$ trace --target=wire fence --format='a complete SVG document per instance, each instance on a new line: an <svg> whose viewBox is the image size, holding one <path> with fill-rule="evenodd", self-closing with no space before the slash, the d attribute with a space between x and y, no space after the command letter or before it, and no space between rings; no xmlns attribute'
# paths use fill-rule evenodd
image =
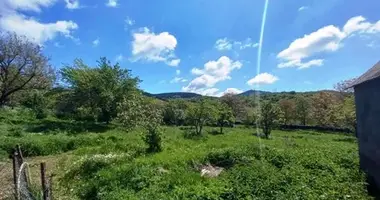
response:
<svg viewBox="0 0 380 200"><path fill-rule="evenodd" d="M13 171L14 197L17 200L38 200L36 199L51 200L52 198L52 179L50 176L50 180L47 180L46 169L46 163L40 163L40 169L41 189L37 186L32 184L31 180L29 164L26 162L24 160L20 146L17 145L15 149L12 157Z"/></svg>

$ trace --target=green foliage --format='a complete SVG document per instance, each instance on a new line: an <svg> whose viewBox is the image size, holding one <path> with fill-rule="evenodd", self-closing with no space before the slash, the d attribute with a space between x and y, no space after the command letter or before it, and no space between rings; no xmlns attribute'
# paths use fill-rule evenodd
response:
<svg viewBox="0 0 380 200"><path fill-rule="evenodd" d="M131 77L129 70L121 69L118 63L114 65L111 65L110 61L103 57L98 62L98 66L94 68L89 67L83 63L83 61L78 59L74 61L73 66L67 66L62 69L61 72L63 79L72 89L72 93L67 94L68 105L66 106L69 112L71 108L75 112L77 112L78 119L85 118L93 118L96 120L109 123L114 118L117 116L117 105L130 93L132 93L137 90L137 85L140 79Z"/></svg>
<svg viewBox="0 0 380 200"><path fill-rule="evenodd" d="M348 199L368 199L369 197L366 192L363 174L358 171L359 165L359 159L357 153L357 143L336 142L335 139L352 138L347 136L320 134L316 135L311 132L292 132L293 137L289 137L289 132L273 131L273 139L259 141L258 137L253 137L250 130L234 128L222 135L212 136L206 141L186 140L178 136L179 130L169 126L165 139L168 146L162 152L149 156L136 156L132 157L116 154L107 154L88 156L70 164L64 174L63 179L58 179L70 193L81 199L226 199ZM200 177L199 167L206 164L225 168L221 174L214 178ZM131 133L128 137L132 138L139 133Z"/></svg>
<svg viewBox="0 0 380 200"><path fill-rule="evenodd" d="M187 102L183 100L179 99L174 99L176 100L172 100L168 101L164 109L163 114L163 122L167 125L176 125L178 126L183 125L185 124L186 116Z"/></svg>
<svg viewBox="0 0 380 200"><path fill-rule="evenodd" d="M278 107L274 104L268 101L264 101L261 105L260 110L260 115L259 122L260 120L260 125L266 137L269 138L270 132L271 134L272 129L274 129L278 122L279 113L280 111Z"/></svg>
<svg viewBox="0 0 380 200"><path fill-rule="evenodd" d="M49 60L42 52L42 48L37 44L29 40L25 36L20 36L15 33L5 33L0 31L0 104L0 108L11 100L12 95L16 95L22 90L50 88L54 82L55 76L54 72L48 62ZM13 98L12 101L18 102L18 99ZM10 102L14 105L15 103Z"/></svg>
<svg viewBox="0 0 380 200"><path fill-rule="evenodd" d="M220 128L220 134L223 134L223 127L230 125L233 125L234 121L234 117L233 114L232 109L225 104L219 104L217 110L216 117L217 115L217 123Z"/></svg>
<svg viewBox="0 0 380 200"><path fill-rule="evenodd" d="M211 102L211 100L206 99L202 99L198 102L197 102L190 104L186 114L187 120L190 125L194 127L196 136L197 135L201 135L202 133L203 126L207 125L208 124L212 124L216 119L216 115L217 113L215 105Z"/></svg>
<svg viewBox="0 0 380 200"><path fill-rule="evenodd" d="M310 115L310 106L311 106L309 102L306 98L302 96L298 96L296 99L296 106L295 110L297 119L301 122L302 125L306 125L308 119Z"/></svg>
<svg viewBox="0 0 380 200"><path fill-rule="evenodd" d="M295 113L295 104L293 100L285 99L281 99L278 104L281 111L281 117L283 124L287 125L291 123L294 119Z"/></svg>
<svg viewBox="0 0 380 200"><path fill-rule="evenodd" d="M25 107L30 108L34 113L37 119L42 119L47 117L48 113L47 107L49 103L48 102L47 98L44 95L43 91L33 90L26 94L27 95L23 102L22 103Z"/></svg>
<svg viewBox="0 0 380 200"><path fill-rule="evenodd" d="M131 94L120 103L118 108L119 110L118 120L129 130L133 129L139 126L143 127L145 130L145 134L143 138L146 143L147 143L148 147L147 152L157 152L161 151L161 142L160 125L162 122L162 112L160 106L156 104L149 99L136 92L136 93Z"/></svg>

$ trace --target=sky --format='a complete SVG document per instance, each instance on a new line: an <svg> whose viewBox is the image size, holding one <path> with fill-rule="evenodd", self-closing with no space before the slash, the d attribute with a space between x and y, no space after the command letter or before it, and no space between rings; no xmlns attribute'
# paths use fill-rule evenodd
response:
<svg viewBox="0 0 380 200"><path fill-rule="evenodd" d="M263 24L265 0L194 0L188 1L166 0L157 1L141 0L0 0L0 29L24 35L36 44L43 46L44 54L49 57L54 68L58 70L64 66L72 64L75 58L80 58L90 66L96 66L96 62L100 57L104 56L114 63L118 62L121 67L128 69L142 80L140 88L151 93L176 92L192 92L212 96L220 96L226 93L238 93L251 89L258 89L268 91L305 91L330 89L339 81L359 76L380 60L380 0L268 0L265 20ZM260 43L260 34L263 30L263 37ZM261 56L259 60L258 52L261 47Z"/></svg>

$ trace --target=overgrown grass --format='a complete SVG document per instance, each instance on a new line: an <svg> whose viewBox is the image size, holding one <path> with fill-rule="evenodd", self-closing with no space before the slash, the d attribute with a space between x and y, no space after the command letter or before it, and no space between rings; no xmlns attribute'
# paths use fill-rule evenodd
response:
<svg viewBox="0 0 380 200"><path fill-rule="evenodd" d="M6 157L16 144L20 144L25 156L50 155L59 155L63 152L68 152L57 170L55 195L64 196L69 199L257 199L370 199L366 191L364 177L359 168L358 148L355 137L338 134L326 134L310 131L273 131L271 139L267 140L256 136L253 129L241 128L226 128L224 134L208 134L214 128L207 128L201 138L184 138L184 130L174 127L164 127L162 137L162 152L153 154L147 154L140 129L130 132L108 127L86 131L81 130L76 122L54 121L54 119L42 121L25 120L19 123L14 119L10 121L0 121L0 157ZM200 176L200 167L207 164L225 168L218 177L208 178ZM52 127L54 131L36 130L27 127L36 126L41 127Z"/></svg>

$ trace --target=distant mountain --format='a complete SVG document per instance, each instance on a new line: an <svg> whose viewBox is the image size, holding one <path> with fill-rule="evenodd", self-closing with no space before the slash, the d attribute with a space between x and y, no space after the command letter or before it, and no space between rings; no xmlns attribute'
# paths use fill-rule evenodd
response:
<svg viewBox="0 0 380 200"><path fill-rule="evenodd" d="M250 96L258 94L263 95L267 94L271 94L272 92L265 91L255 90L249 90L247 91L246 91L242 93L238 94L238 96Z"/></svg>
<svg viewBox="0 0 380 200"><path fill-rule="evenodd" d="M144 94L147 96L154 97L160 99L166 100L167 99L176 99L180 98L185 99L195 98L202 97L202 95L194 93L186 92L176 92L166 93L152 94L145 92Z"/></svg>
<svg viewBox="0 0 380 200"><path fill-rule="evenodd" d="M285 91L279 92L273 92L257 90L249 90L239 94L236 96L247 97L253 96L258 94L262 97L265 98L276 99L280 99L286 97L293 96L297 94L300 94L308 96L320 92L328 92L334 94L338 94L338 92L333 90L308 91L306 92ZM154 97L162 100L175 99L192 99L202 97L202 95L194 93L188 92L175 92L165 93L153 94L145 92L143 92L145 96ZM214 97L212 98L216 98L218 97Z"/></svg>

